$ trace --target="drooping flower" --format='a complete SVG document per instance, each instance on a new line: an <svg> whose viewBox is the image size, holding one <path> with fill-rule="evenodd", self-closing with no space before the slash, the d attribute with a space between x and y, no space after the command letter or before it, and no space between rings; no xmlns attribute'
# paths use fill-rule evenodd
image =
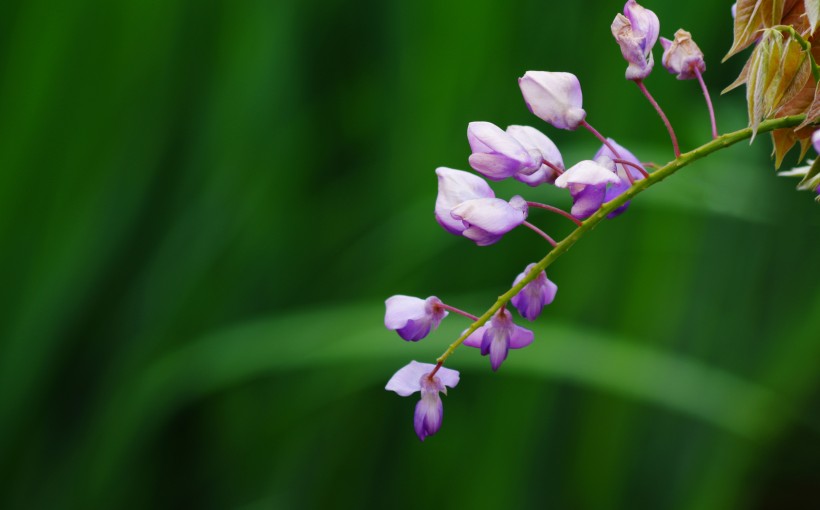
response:
<svg viewBox="0 0 820 510"><path fill-rule="evenodd" d="M523 77L519 78L519 85L527 106L532 113L557 128L568 130L575 130L586 117L586 113L582 107L582 91L577 77L569 73L559 72L527 71Z"/></svg>
<svg viewBox="0 0 820 510"><path fill-rule="evenodd" d="M413 361L411 363L403 367L394 374L388 382L385 389L396 393L401 396L408 396L418 391L421 391L421 399L416 406L414 416L414 428L417 435L422 442L427 437L436 434L441 427L443 416L443 407L439 392L447 393L447 387L453 388L458 384L460 376L458 371L442 367L431 377L431 375L435 369L435 365Z"/></svg>
<svg viewBox="0 0 820 510"><path fill-rule="evenodd" d="M524 171L535 172L541 165L541 154L535 151L531 152L524 148L520 142L497 126L488 122L471 122L468 126L467 134L472 153L468 159L471 167L488 178L494 180L502 180L513 176L519 172Z"/></svg>
<svg viewBox="0 0 820 510"><path fill-rule="evenodd" d="M662 61L663 66L672 74L677 74L677 79L682 80L693 79L697 78L695 71L696 69L702 73L706 71L706 66L703 53L691 37L690 33L680 28L675 34L673 41L662 37L659 39L664 50Z"/></svg>
<svg viewBox="0 0 820 510"><path fill-rule="evenodd" d="M621 181L615 173L615 164L610 158L602 157L597 161L586 160L578 163L566 171L556 179L555 186L562 188L568 188L573 199L572 215L579 219L587 218L596 212L605 201L607 184L617 185Z"/></svg>
<svg viewBox="0 0 820 510"><path fill-rule="evenodd" d="M465 228L462 232L463 236L476 242L477 246L485 246L496 243L505 234L514 228L522 224L527 218L528 210L527 202L520 196L515 196L508 202L498 198L476 199L466 201L453 208L451 212L452 217L461 221Z"/></svg>
<svg viewBox="0 0 820 510"><path fill-rule="evenodd" d="M548 279L543 269L534 280L526 284L522 290L511 299L511 303L517 308L522 317L530 321L534 321L540 314L544 306L551 304L553 301L557 292L557 285ZM517 276L512 286L518 285L533 268L536 264L529 264L523 272Z"/></svg>
<svg viewBox="0 0 820 510"><path fill-rule="evenodd" d="M533 332L527 329L513 324L511 313L502 307L491 319L489 323L480 327L466 338L463 344L472 347L480 348L481 354L485 356L489 355L492 369L496 371L507 357L509 349L517 349L525 347L531 344L534 338Z"/></svg>
<svg viewBox="0 0 820 510"><path fill-rule="evenodd" d="M654 58L652 54L652 49L657 41L659 33L659 20L655 13L641 6L634 0L628 0L625 5L623 14L617 14L611 25L611 31L621 49L622 55L629 64L625 75L627 80L642 80L650 74L654 65Z"/></svg>
<svg viewBox="0 0 820 510"><path fill-rule="evenodd" d="M627 172L632 176L633 181L643 180L644 176L638 169L630 165L625 165L621 163L616 163L615 167L619 182L608 187L604 198L604 202L609 202L624 193L631 185ZM644 168L640 161L636 156L627 149L620 145L611 138L606 139L615 149L620 157L617 157L606 144L603 144L593 158L597 162L606 165L608 160L619 159L625 160ZM608 218L613 218L624 212L629 206L630 202L625 203L607 215Z"/></svg>
<svg viewBox="0 0 820 510"><path fill-rule="evenodd" d="M470 173L444 167L440 167L435 170L438 178L438 193L435 208L435 217L439 224L448 231L459 236L466 228L461 221L453 218L450 213L452 209L461 203L472 199L489 198L494 198L495 194L486 182L479 177Z"/></svg>
<svg viewBox="0 0 820 510"><path fill-rule="evenodd" d="M440 324L441 320L448 315L440 299L434 296L424 299L402 295L395 295L385 300L386 310L384 322L387 329L396 331L406 341L417 341L425 337Z"/></svg>
<svg viewBox="0 0 820 510"><path fill-rule="evenodd" d="M531 186L537 186L544 183L553 183L559 174L552 166L562 171L565 169L561 154L557 147L548 137L538 130L529 126L512 125L507 128L506 132L514 138L526 149L532 154L537 154L541 163L539 167L534 170L522 170L515 174L514 178Z"/></svg>

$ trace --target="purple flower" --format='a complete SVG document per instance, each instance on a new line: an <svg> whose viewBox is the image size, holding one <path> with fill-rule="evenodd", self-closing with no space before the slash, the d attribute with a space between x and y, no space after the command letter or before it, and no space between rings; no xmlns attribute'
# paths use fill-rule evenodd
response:
<svg viewBox="0 0 820 510"><path fill-rule="evenodd" d="M537 116L555 127L560 129L575 130L585 118L586 114L582 107L582 93L578 79L570 73L556 72L528 71L518 82L528 109Z"/></svg>
<svg viewBox="0 0 820 510"><path fill-rule="evenodd" d="M556 145L545 135L538 130L528 126L511 125L505 131L514 138L527 150L532 154L537 154L538 159L541 163L539 167L533 170L522 170L515 174L514 178L531 186L537 186L544 183L553 184L559 173L545 163L549 163L560 170L564 169L563 159Z"/></svg>
<svg viewBox="0 0 820 510"><path fill-rule="evenodd" d="M611 159L603 157L597 161L585 160L576 164L556 179L555 186L562 188L568 188L573 199L572 215L579 219L587 218L596 212L605 201L607 184L617 184L621 181L615 173L615 165Z"/></svg>
<svg viewBox="0 0 820 510"><path fill-rule="evenodd" d="M664 51L662 59L663 66L672 74L677 74L677 80L696 79L695 69L703 73L706 69L703 53L697 45L692 39L690 33L680 28L676 33L673 41L661 37L660 41Z"/></svg>
<svg viewBox="0 0 820 510"><path fill-rule="evenodd" d="M557 292L557 285L548 279L544 270L532 281L526 284L522 290L511 299L511 303L517 308L522 317L530 321L535 320L540 314L544 306L551 304L553 301ZM529 264L523 272L517 276L513 284L515 286L531 271L535 264Z"/></svg>
<svg viewBox="0 0 820 510"><path fill-rule="evenodd" d="M820 154L820 130L815 130L812 135L811 139L814 150L819 154Z"/></svg>
<svg viewBox="0 0 820 510"><path fill-rule="evenodd" d="M513 176L521 171L535 172L541 165L541 154L536 151L530 152L515 138L492 123L486 122L471 122L468 126L468 140L473 153L468 159L471 167L488 178L494 180L502 180Z"/></svg>
<svg viewBox="0 0 820 510"><path fill-rule="evenodd" d="M628 0L625 5L623 14L617 14L611 25L611 31L621 49L622 55L629 64L626 73L626 80L642 80L650 74L654 64L652 49L658 38L659 32L659 21L657 16L651 11L639 5L633 0Z"/></svg>
<svg viewBox="0 0 820 510"><path fill-rule="evenodd" d="M434 376L429 376L435 369L435 365L413 361L394 374L388 382L385 389L396 393L401 396L408 396L418 391L421 391L421 399L416 406L414 416L414 427L417 435L422 442L427 437L435 434L440 429L443 416L443 406L438 392L447 393L446 387L455 387L459 381L459 372L448 368L440 367Z"/></svg>
<svg viewBox="0 0 820 510"><path fill-rule="evenodd" d="M534 338L533 331L514 325L511 315L505 308L501 308L492 318L489 323L482 326L468 336L463 345L480 348L481 354L485 356L489 354L492 369L496 371L507 357L509 349L516 349L525 347L531 344Z"/></svg>
<svg viewBox="0 0 820 510"><path fill-rule="evenodd" d="M438 193L435 208L435 217L439 224L448 231L459 236L466 228L462 221L453 218L450 213L454 207L468 200L486 198L494 198L495 194L486 182L479 177L467 172L451 169L444 167L439 167L436 171L438 179Z"/></svg>
<svg viewBox="0 0 820 510"><path fill-rule="evenodd" d="M627 173L628 171L635 182L644 178L643 174L633 166L615 163L616 173L619 178L619 183L613 185L608 187L604 198L604 202L608 202L619 196L631 186ZM605 164L607 160L617 159L622 159L638 165L642 168L644 168L638 159L628 150L620 145L609 137L607 140L617 151L621 158L619 158L612 152L606 144L602 144L602 146L595 155L593 159L597 162L599 161ZM607 217L611 219L623 213L629 206L630 202L627 202L610 213Z"/></svg>
<svg viewBox="0 0 820 510"><path fill-rule="evenodd" d="M433 295L425 300L411 296L395 295L385 300L386 310L384 322L387 329L396 331L406 341L417 341L425 337L433 330L437 328L441 321L449 313L444 309L442 301Z"/></svg>
<svg viewBox="0 0 820 510"><path fill-rule="evenodd" d="M451 216L455 219L460 220L465 228L462 232L463 236L476 242L477 246L485 246L497 242L503 235L524 222L527 218L528 210L527 202L521 196L514 196L509 202L495 198L474 199L463 202L452 209Z"/></svg>
<svg viewBox="0 0 820 510"><path fill-rule="evenodd" d="M736 15L737 3L734 3L731 7L731 14L734 20L736 17Z"/></svg>

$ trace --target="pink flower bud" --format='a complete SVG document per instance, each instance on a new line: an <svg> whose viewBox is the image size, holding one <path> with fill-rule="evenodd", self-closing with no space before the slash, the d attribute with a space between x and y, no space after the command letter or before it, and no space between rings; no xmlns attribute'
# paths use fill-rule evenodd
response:
<svg viewBox="0 0 820 510"><path fill-rule="evenodd" d="M577 77L569 73L557 72L529 71L518 81L523 96L529 110L537 116L555 127L560 129L575 130L585 118L586 114L582 107L582 94L580 84Z"/></svg>
<svg viewBox="0 0 820 510"><path fill-rule="evenodd" d="M690 33L680 28L675 34L674 40L671 41L664 38L659 39L664 50L662 61L663 65L671 74L677 74L678 80L695 79L697 76L695 72L696 69L702 73L706 71L706 67L703 54L697 45L692 39Z"/></svg>
<svg viewBox="0 0 820 510"><path fill-rule="evenodd" d="M654 65L654 59L652 53L652 49L657 41L659 33L659 21L657 16L651 11L639 5L633 0L629 0L625 5L623 15L618 13L612 23L611 31L621 49L622 55L629 64L625 75L627 80L642 80L650 74Z"/></svg>

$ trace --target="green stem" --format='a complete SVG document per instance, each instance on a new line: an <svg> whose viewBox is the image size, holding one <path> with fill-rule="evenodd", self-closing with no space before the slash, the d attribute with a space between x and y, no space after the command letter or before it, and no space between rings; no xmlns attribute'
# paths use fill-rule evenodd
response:
<svg viewBox="0 0 820 510"><path fill-rule="evenodd" d="M730 146L740 141L748 139L754 134L750 127L723 135L689 152L683 154L654 172L647 178L639 180L625 192L613 200L604 204L598 211L583 222L584 223L561 241L542 259L531 270L521 281L499 297L494 304L467 329L462 334L436 361L441 365L465 341L467 337L490 320L495 313L509 302L519 291L568 250L588 232L595 228L607 215L645 190L665 179L687 165L712 153ZM762 121L758 126L757 133L764 133L778 129L798 126L805 118L804 114Z"/></svg>

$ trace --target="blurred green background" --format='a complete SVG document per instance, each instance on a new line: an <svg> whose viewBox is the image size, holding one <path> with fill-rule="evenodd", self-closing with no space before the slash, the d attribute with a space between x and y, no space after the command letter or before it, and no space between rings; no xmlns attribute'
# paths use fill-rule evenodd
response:
<svg viewBox="0 0 820 510"><path fill-rule="evenodd" d="M537 126L558 143L568 164L592 156L598 145L587 133L558 132L527 113L515 80L527 70L565 70L580 76L589 122L646 160L667 162L672 150L661 123L633 85L623 79L625 65L608 29L621 1L360 0L106 1L5 0L0 7L0 411L0 508L364 508L749 509L817 508L820 503L820 289L816 286L820 213L811 196L773 173L768 137L715 154L641 196L628 213L598 228L550 269L559 297L534 325L535 345L513 353L496 375L474 349L458 350L449 364L462 372L462 383L446 397L444 428L422 445L412 431L413 398L402 399L382 388L394 371L411 360L432 361L467 324L453 315L426 341L408 344L383 328L383 300L392 294L435 295L456 306L481 313L546 246L522 228L487 249L445 233L433 220L437 165L467 169L466 124L474 120ZM744 55L718 64L731 42L730 1L693 0L685 3L646 2L659 16L665 37L685 26L705 52L721 132L744 127L744 92L716 96L742 68ZM706 110L696 82L678 82L658 65L646 83L667 111L686 150L710 138ZM502 198L516 194L569 207L565 193L512 183L494 186ZM535 211L530 219L557 237L569 232L567 221Z"/></svg>

